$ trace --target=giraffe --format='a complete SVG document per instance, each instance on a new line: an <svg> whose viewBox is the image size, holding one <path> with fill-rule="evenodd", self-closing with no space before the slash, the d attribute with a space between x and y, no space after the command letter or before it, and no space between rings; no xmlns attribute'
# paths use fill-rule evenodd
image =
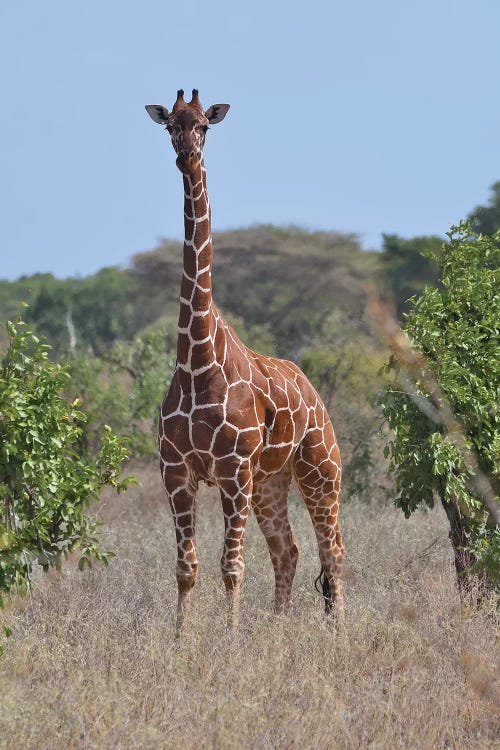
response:
<svg viewBox="0 0 500 750"><path fill-rule="evenodd" d="M267 543L275 577L275 612L280 613L288 609L299 550L287 515L287 499L291 481L294 477L310 515L318 544L326 615L343 615L341 572L344 548L338 522L341 474L341 457L331 421L322 400L301 370L292 362L258 354L245 346L222 316L212 298L212 257L211 214L207 190L203 151L207 129L223 120L230 105L214 104L204 112L196 88L189 103L184 100L184 92L179 90L171 112L161 105L146 105L147 112L156 123L166 125L177 157L176 164L183 176L185 233L176 362L172 382L162 404L159 422L159 450L162 477L174 520L177 545L176 575L178 590L176 629L178 636L186 626L198 567L195 544L195 497L200 481L216 486L220 492L225 531L221 567L228 603L227 628L236 629L239 618L239 600L245 565L243 553L245 528L251 506Z"/></svg>

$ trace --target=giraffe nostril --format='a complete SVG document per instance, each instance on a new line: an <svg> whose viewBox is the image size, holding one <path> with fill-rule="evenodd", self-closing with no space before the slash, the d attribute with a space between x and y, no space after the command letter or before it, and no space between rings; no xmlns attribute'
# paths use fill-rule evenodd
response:
<svg viewBox="0 0 500 750"><path fill-rule="evenodd" d="M200 151L194 148L182 148L177 151L177 155L179 159L181 164L183 163L190 168L196 166L197 163L201 162L202 156Z"/></svg>

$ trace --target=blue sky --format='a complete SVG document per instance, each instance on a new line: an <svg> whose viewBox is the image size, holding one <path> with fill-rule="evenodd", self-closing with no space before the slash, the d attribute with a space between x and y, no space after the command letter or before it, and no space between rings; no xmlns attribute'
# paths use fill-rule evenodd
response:
<svg viewBox="0 0 500 750"><path fill-rule="evenodd" d="M48 270L59 276L90 273L106 265L126 264L133 254L153 247L161 237L182 237L182 183L166 132L147 117L145 103L173 104L176 89L198 87L203 105L228 101L232 107L224 122L209 131L205 152L215 230L263 223L290 224L360 233L365 248L380 247L382 231L404 235L443 233L477 204L487 202L490 185L500 178L499 147L500 111L500 3L496 0L421 0L416 4L395 0L293 3L256 0L243 6L234 2L190 2L91 0L79 4L60 0L9 0L0 8L0 64L3 71L0 167L0 277L7 278Z"/></svg>

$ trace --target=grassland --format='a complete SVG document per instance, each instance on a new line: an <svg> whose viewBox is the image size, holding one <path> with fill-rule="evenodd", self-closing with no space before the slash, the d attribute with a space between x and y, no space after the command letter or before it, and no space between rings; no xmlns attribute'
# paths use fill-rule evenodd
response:
<svg viewBox="0 0 500 750"><path fill-rule="evenodd" d="M407 522L399 511L377 499L370 506L357 502L345 503L341 516L346 544L346 630L335 634L324 620L319 596L312 585L318 570L317 554L307 513L296 495L290 498L290 515L301 549L292 613L279 619L272 614L272 573L264 542L253 519L249 525L246 548L247 570L239 635L229 640L225 633L224 599L218 564L222 542L222 519L214 493L204 488L199 496L198 547L201 568L190 631L180 643L173 639L175 596L173 528L155 467L140 470L142 486L123 498L108 497L103 509L105 546L118 554L109 567L80 572L71 560L62 572L43 576L27 599L15 601L2 615L15 628L0 664L0 747L4 750L199 748L349 748L458 748L500 748L499 618L492 601L484 600L480 609L463 608L457 598L446 524L439 511L415 515Z"/></svg>

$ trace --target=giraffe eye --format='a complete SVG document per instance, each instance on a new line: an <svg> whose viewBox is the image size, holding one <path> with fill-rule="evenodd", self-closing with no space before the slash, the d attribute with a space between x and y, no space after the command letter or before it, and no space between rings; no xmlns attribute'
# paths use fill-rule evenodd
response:
<svg viewBox="0 0 500 750"><path fill-rule="evenodd" d="M202 129L205 134L208 131L209 127L205 125L206 126L202 126Z"/></svg>

